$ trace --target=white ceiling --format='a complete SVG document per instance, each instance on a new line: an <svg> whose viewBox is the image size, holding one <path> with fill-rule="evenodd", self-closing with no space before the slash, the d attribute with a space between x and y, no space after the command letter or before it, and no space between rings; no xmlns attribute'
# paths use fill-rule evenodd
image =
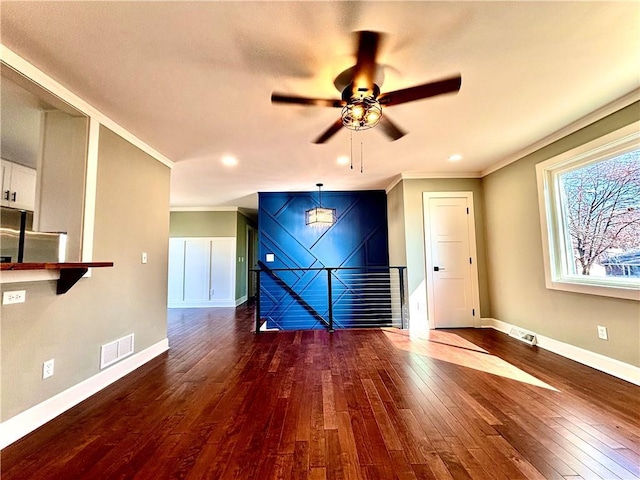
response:
<svg viewBox="0 0 640 480"><path fill-rule="evenodd" d="M576 120L640 87L640 2L78 2L17 2L2 0L1 43L41 69L174 162L170 200L173 207L235 206L256 209L258 191L314 190L316 182L324 182L326 190L375 189L387 187L398 174L477 174ZM392 143L377 129L353 135L355 169L336 164L337 156L350 154L350 133L344 129L323 146L310 143L338 117L339 109L270 104L272 91L325 98L340 98L332 82L339 73L354 64L356 30L372 30L387 33L378 58L384 72L383 93L461 73L463 81L459 93L391 107L383 112L409 134ZM220 164L223 155L237 156L239 164L231 169ZM454 164L446 159L456 152L465 157ZM364 174L359 169L361 142L364 161Z"/></svg>

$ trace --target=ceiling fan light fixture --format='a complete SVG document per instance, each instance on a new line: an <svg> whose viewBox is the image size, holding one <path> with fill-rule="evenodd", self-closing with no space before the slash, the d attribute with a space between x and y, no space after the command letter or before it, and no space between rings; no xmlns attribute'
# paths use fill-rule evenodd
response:
<svg viewBox="0 0 640 480"><path fill-rule="evenodd" d="M366 118L366 122L369 124L374 124L378 122L380 118L380 114L378 111L374 110L370 110L367 114Z"/></svg>
<svg viewBox="0 0 640 480"><path fill-rule="evenodd" d="M351 109L351 116L352 116L354 120L358 120L359 121L363 118L365 114L365 110L363 106L361 105L354 105Z"/></svg>
<svg viewBox="0 0 640 480"><path fill-rule="evenodd" d="M377 100L375 96L367 96L363 97L353 97L342 110L341 114L343 126L352 130L365 130L374 127L379 121L382 116L382 109L380 104Z"/></svg>

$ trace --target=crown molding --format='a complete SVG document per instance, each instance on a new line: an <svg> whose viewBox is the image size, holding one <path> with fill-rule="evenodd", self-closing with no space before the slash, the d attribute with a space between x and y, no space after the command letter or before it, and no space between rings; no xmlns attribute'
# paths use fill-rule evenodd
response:
<svg viewBox="0 0 640 480"><path fill-rule="evenodd" d="M217 212L215 211L224 212L236 212L240 209L236 206L217 206L219 207L206 206L182 207L177 206L175 207L170 207L170 212Z"/></svg>
<svg viewBox="0 0 640 480"><path fill-rule="evenodd" d="M574 122L512 155L511 155L481 171L481 177L486 176L539 150L553 143L614 113L640 100L640 89L636 89L628 94L579 119Z"/></svg>
<svg viewBox="0 0 640 480"><path fill-rule="evenodd" d="M404 172L397 175L385 189L387 194L399 183L404 180L416 180L439 179L477 179L482 177L481 172L463 172L441 173L434 172L428 173Z"/></svg>
<svg viewBox="0 0 640 480"><path fill-rule="evenodd" d="M440 173L435 172L427 173L422 173L406 172L401 174L402 180L425 179L454 179L477 178L481 178L480 172L462 172Z"/></svg>
<svg viewBox="0 0 640 480"><path fill-rule="evenodd" d="M398 174L385 189L386 194L389 194L391 190L402 181L402 175Z"/></svg>

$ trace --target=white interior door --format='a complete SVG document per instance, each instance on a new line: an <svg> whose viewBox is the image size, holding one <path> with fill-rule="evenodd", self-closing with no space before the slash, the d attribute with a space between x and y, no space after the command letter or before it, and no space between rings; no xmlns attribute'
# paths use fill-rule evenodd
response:
<svg viewBox="0 0 640 480"><path fill-rule="evenodd" d="M475 234L471 192L430 193L423 193L425 224L425 239L427 298L430 328L474 327L478 302Z"/></svg>

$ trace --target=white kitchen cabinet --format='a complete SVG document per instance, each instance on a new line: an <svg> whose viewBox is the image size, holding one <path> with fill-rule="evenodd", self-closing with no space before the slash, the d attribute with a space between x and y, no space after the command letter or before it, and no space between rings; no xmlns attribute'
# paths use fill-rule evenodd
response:
<svg viewBox="0 0 640 480"><path fill-rule="evenodd" d="M235 306L235 261L236 239L232 237L208 237L204 238L170 238L169 245L168 303L169 308L192 307Z"/></svg>
<svg viewBox="0 0 640 480"><path fill-rule="evenodd" d="M14 208L33 211L35 206L36 186L37 173L35 169L4 160L1 163L2 189L2 196L1 205Z"/></svg>

